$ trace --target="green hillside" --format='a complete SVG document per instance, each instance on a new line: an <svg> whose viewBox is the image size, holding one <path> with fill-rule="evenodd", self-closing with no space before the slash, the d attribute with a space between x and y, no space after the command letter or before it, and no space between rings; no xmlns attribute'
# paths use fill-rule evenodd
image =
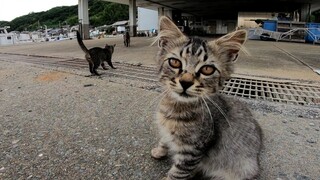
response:
<svg viewBox="0 0 320 180"><path fill-rule="evenodd" d="M78 6L76 5L74 6L66 6L56 7L51 9L47 11L32 13L22 16L18 17L14 19L10 22L4 21L0 21L0 27L7 26L11 26L10 31L25 31L23 30L31 31L36 30L45 25L49 28L60 28L58 27L66 24L72 26L78 24ZM89 15L90 25L94 27L98 26L111 24L117 21L129 19L129 9L127 5L125 5L98 0L89 0Z"/></svg>

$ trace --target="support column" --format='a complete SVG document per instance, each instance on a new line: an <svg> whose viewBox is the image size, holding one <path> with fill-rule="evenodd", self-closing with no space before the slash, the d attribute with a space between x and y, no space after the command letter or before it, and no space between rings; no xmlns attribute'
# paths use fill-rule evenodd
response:
<svg viewBox="0 0 320 180"><path fill-rule="evenodd" d="M137 34L137 28L136 21L137 13L136 0L129 0L129 24L130 32L130 36L136 36Z"/></svg>
<svg viewBox="0 0 320 180"><path fill-rule="evenodd" d="M79 31L82 36L83 39L88 39L90 38L89 33L89 21L88 4L88 0L78 0L78 13L79 27Z"/></svg>
<svg viewBox="0 0 320 180"><path fill-rule="evenodd" d="M162 16L166 16L170 18L171 20L172 18L172 10L168 9L166 9L163 7L159 7L158 10L158 17L160 18Z"/></svg>
<svg viewBox="0 0 320 180"><path fill-rule="evenodd" d="M158 19L159 21L161 16L166 16L170 18L171 20L172 18L172 10L168 9L166 9L163 7L158 7ZM160 30L159 24L158 26L158 30Z"/></svg>
<svg viewBox="0 0 320 180"><path fill-rule="evenodd" d="M172 10L170 9L168 9L164 11L164 15L172 19L173 18L172 15Z"/></svg>
<svg viewBox="0 0 320 180"><path fill-rule="evenodd" d="M166 16L170 18L171 20L172 18L172 10L168 9L165 9L164 7L158 7L158 19L159 21L161 16ZM160 30L159 23L158 25L158 32Z"/></svg>
<svg viewBox="0 0 320 180"><path fill-rule="evenodd" d="M301 15L300 17L302 22L309 22L310 18L311 12L310 13L311 4L304 4L301 8Z"/></svg>
<svg viewBox="0 0 320 180"><path fill-rule="evenodd" d="M161 18L159 17L164 16L164 7L159 7L158 10L158 17Z"/></svg>

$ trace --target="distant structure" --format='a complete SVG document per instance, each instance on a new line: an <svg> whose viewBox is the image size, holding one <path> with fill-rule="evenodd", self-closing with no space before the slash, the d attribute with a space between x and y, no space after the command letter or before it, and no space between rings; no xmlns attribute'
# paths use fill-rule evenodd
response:
<svg viewBox="0 0 320 180"><path fill-rule="evenodd" d="M243 26L251 26L255 23L254 20L260 17L264 19L272 19L272 13L288 13L292 15L292 20L299 21L310 22L310 17L312 12L320 9L320 2L316 1L290 0L280 1L260 0L258 5L256 1L246 0L228 0L230 1L218 0L213 1L211 0L193 1L187 0L107 0L105 1L129 5L129 20L128 27L131 36L136 36L137 31L147 30L153 27L144 27L147 25L157 22L157 20L153 21L155 16L169 16L184 33L194 35L206 35L225 34ZM88 13L88 0L79 0L79 23L81 24L85 34L84 38L86 39L86 33L88 33L89 22ZM143 8L157 12L157 15L142 15L140 14L148 13L147 10L139 10ZM245 18L246 23L240 19ZM256 13L257 17L253 13ZM138 16L138 22L136 19Z"/></svg>
<svg viewBox="0 0 320 180"><path fill-rule="evenodd" d="M128 20L124 20L122 21L118 21L112 24L111 26L115 28L117 33L124 33L126 30L126 25L127 27L129 22Z"/></svg>
<svg viewBox="0 0 320 180"><path fill-rule="evenodd" d="M11 27L7 26L4 26L6 27L0 27L0 45L10 45L15 44L18 40L18 38L16 34L14 33L8 33L7 29Z"/></svg>
<svg viewBox="0 0 320 180"><path fill-rule="evenodd" d="M137 30L141 32L145 32L152 33L152 31L157 30L158 30L158 11L155 10L138 7L138 15Z"/></svg>

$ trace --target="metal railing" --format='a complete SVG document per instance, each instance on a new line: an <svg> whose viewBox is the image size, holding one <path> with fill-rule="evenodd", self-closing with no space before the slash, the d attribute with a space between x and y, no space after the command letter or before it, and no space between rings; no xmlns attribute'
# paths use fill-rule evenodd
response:
<svg viewBox="0 0 320 180"><path fill-rule="evenodd" d="M299 31L303 31L308 35L311 37L313 44L318 43L320 43L320 35L318 35L312 32L312 30L316 30L320 32L320 28L295 28L286 32L282 32L272 31L260 28L256 28L253 34L253 35L257 35L260 36L263 34L267 34L270 36L268 37L277 40L275 41L283 40L289 36L294 34L295 33Z"/></svg>

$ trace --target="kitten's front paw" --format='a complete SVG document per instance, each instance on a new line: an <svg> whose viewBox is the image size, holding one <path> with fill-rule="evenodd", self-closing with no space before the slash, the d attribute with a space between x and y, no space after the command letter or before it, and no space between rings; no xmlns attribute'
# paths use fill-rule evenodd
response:
<svg viewBox="0 0 320 180"><path fill-rule="evenodd" d="M168 150L164 148L158 147L154 148L151 150L151 156L156 159L160 159L166 157L168 152Z"/></svg>

